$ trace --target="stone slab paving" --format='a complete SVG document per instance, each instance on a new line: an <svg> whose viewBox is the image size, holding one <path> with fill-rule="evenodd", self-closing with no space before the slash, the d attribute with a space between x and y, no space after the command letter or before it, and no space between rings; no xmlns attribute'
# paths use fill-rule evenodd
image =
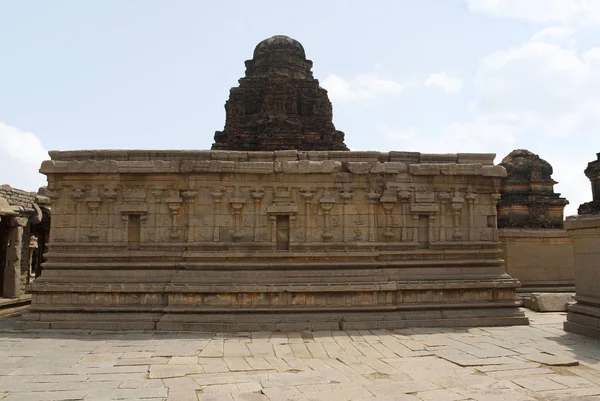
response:
<svg viewBox="0 0 600 401"><path fill-rule="evenodd" d="M0 319L0 400L100 400L255 401L316 400L485 401L600 400L600 341L562 331L565 313L537 313L525 310L531 321L531 326L459 328L450 329L420 328L397 330L367 330L277 333L263 332L226 334L214 333L18 331L14 329L15 317Z"/></svg>

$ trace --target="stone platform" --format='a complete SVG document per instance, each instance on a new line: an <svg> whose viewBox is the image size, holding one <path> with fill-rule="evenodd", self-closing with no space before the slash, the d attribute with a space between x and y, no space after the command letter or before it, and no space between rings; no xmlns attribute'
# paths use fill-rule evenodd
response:
<svg viewBox="0 0 600 401"><path fill-rule="evenodd" d="M52 160L43 163L41 172L47 175L53 211L51 236L43 275L33 282L31 313L21 327L199 330L235 331L246 330L312 330L528 324L514 299L519 282L505 273L500 256L496 212L500 181L506 173L503 167L493 165L494 154L424 154L408 152L290 151L258 152L224 151L76 151L50 153Z"/></svg>

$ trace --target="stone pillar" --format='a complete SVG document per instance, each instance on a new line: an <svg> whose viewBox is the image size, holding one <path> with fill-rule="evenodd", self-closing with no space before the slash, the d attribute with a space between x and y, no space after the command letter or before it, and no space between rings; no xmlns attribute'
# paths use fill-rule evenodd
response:
<svg viewBox="0 0 600 401"><path fill-rule="evenodd" d="M6 263L4 271L3 288L3 296L7 298L17 298L21 296L21 262L23 242L23 236L24 228L27 224L27 218L23 217L14 217L7 222L9 227L8 234L9 245L6 250Z"/></svg>
<svg viewBox="0 0 600 401"><path fill-rule="evenodd" d="M576 294L574 298L577 303L568 307L567 320L564 324L564 330L600 339L600 214L590 214L588 215L572 216L568 217L564 224L567 231L572 240L575 260L575 272Z"/></svg>

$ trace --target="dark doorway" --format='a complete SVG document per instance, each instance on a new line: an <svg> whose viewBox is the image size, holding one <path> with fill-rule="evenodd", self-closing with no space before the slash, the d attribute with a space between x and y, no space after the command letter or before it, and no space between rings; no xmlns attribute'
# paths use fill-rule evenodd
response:
<svg viewBox="0 0 600 401"><path fill-rule="evenodd" d="M276 250L289 250L289 241L290 221L289 216L285 215L281 216L276 216Z"/></svg>

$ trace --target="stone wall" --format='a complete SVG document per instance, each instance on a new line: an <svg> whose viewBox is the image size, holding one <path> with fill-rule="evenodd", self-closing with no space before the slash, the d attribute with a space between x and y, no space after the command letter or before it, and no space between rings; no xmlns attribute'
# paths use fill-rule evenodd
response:
<svg viewBox="0 0 600 401"><path fill-rule="evenodd" d="M7 289L3 294L10 297L17 297L25 293L29 275L31 250L29 246L32 225L39 224L42 218L42 213L38 203L43 206L47 206L47 199L34 192L29 192L17 189L7 185L0 185L0 197L6 201L11 211L7 216L0 216L0 218L8 219L9 231L15 230L19 231L19 237L17 242L14 233L6 233L7 239L12 238L11 248L8 253L11 259L16 260L19 265L20 274L16 275L12 274L7 279L6 274L4 282Z"/></svg>
<svg viewBox="0 0 600 401"><path fill-rule="evenodd" d="M48 176L53 212L51 236L44 274L32 284L33 306L25 327L89 327L236 330L403 327L409 325L522 324L528 322L516 308L515 289L520 283L504 273L499 249L496 208L504 167L492 165L494 154L423 154L411 152L278 151L270 152L201 151L77 151L50 153L52 160L43 163L41 171Z"/></svg>
<svg viewBox="0 0 600 401"><path fill-rule="evenodd" d="M575 285L575 273L573 249L572 241L565 230L557 229L499 229L499 237L501 242L507 273L521 282L522 286L518 291L523 292L551 292L574 291Z"/></svg>
<svg viewBox="0 0 600 401"><path fill-rule="evenodd" d="M578 216L569 216L565 222L565 227L573 240L576 268L576 295L574 299L578 302L568 308L567 320L564 324L565 330L593 337L600 339L600 214L587 214Z"/></svg>

